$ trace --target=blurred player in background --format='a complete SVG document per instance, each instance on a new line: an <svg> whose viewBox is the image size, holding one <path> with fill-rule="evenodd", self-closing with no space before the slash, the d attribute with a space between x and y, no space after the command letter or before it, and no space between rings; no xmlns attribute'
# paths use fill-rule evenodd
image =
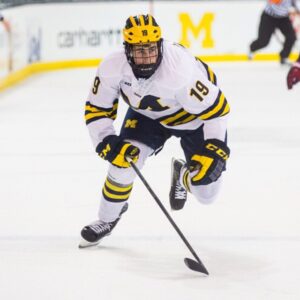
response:
<svg viewBox="0 0 300 300"><path fill-rule="evenodd" d="M186 160L172 159L172 181L169 195L170 205L173 210L182 210L187 198L187 192L191 193L201 202L205 204L213 202L220 189L222 175L230 152L227 143L227 127L226 122L229 106L224 95L218 86L216 76L206 64L193 56L181 45L163 40L161 36L161 30L155 19L150 15L129 16L123 30L124 50L112 54L105 58L99 67L86 104L85 118L92 141L99 156L110 163L108 174L103 187L98 216L98 220L84 227L81 232L82 240L80 247L85 247L97 244L100 240L111 232L128 206L127 201L130 195L136 175L125 157L130 157L140 170L149 156L157 153L162 149L165 142L172 136L179 137ZM115 131L113 124L117 114L119 96L129 105L119 136Z"/></svg>
<svg viewBox="0 0 300 300"><path fill-rule="evenodd" d="M1 13L0 11L0 22L3 24L7 31L9 31L9 24L2 14Z"/></svg>
<svg viewBox="0 0 300 300"><path fill-rule="evenodd" d="M8 62L8 70L11 71L12 71L13 66L12 53L12 39L10 23L7 20L0 12L0 24L4 24L3 25L7 34L8 40L9 55Z"/></svg>
<svg viewBox="0 0 300 300"><path fill-rule="evenodd" d="M300 81L300 52L299 55L297 62L294 63L290 69L287 76L287 83L288 89L292 89L293 85L294 85Z"/></svg>
<svg viewBox="0 0 300 300"><path fill-rule="evenodd" d="M249 59L253 58L253 52L261 49L265 47L269 44L271 37L275 31L275 29L279 29L285 38L283 45L283 48L279 54L280 56L280 63L285 65L288 61L288 58L291 52L293 46L296 40L296 34L289 16L290 11L294 8L297 14L299 11L296 5L296 0L268 0L265 8L262 14L260 21L258 33L258 38L250 44L250 50Z"/></svg>

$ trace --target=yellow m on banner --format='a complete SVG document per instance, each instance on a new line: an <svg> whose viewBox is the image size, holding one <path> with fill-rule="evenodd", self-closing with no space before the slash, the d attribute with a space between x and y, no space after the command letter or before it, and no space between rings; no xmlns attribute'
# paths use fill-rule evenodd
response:
<svg viewBox="0 0 300 300"><path fill-rule="evenodd" d="M202 41L202 47L205 48L213 48L214 46L214 41L212 37L212 24L214 20L214 14L212 13L205 13L198 24L199 25L195 25L192 21L188 13L180 13L179 15L179 19L181 23L182 30L181 35L181 39L179 43L188 48L189 48L191 43L188 37L188 31L192 31L191 32L196 40L197 39L202 31L204 32L204 37Z"/></svg>

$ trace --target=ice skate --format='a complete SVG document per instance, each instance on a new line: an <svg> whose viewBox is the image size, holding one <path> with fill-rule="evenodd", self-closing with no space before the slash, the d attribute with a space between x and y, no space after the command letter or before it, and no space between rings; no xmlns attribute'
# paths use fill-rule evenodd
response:
<svg viewBox="0 0 300 300"><path fill-rule="evenodd" d="M123 207L118 218L114 221L110 222L104 222L100 220L98 220L86 226L82 229L81 234L82 240L79 245L79 248L83 248L90 247L96 245L106 236L110 235L112 231L119 221L123 213L127 211L128 207L128 203L126 202Z"/></svg>
<svg viewBox="0 0 300 300"><path fill-rule="evenodd" d="M280 58L280 65L284 67L288 67L292 66L292 62L287 58Z"/></svg>
<svg viewBox="0 0 300 300"><path fill-rule="evenodd" d="M179 210L183 208L185 204L187 197L187 192L185 188L181 185L180 180L180 176L181 168L185 166L185 162L183 160L172 158L171 173L171 187L169 195L171 209L174 210Z"/></svg>
<svg viewBox="0 0 300 300"><path fill-rule="evenodd" d="M249 51L251 52L248 52L247 57L249 61L252 61L254 57L254 56L253 52Z"/></svg>

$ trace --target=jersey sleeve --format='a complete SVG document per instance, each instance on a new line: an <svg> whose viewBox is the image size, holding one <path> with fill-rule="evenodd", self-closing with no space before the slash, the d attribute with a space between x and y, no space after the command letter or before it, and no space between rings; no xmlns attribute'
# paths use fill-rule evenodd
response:
<svg viewBox="0 0 300 300"><path fill-rule="evenodd" d="M209 76L209 72L204 72L199 68L195 67L189 71L191 71L189 76L178 92L178 100L185 110L194 115L195 115L204 122L204 133L205 139L216 138L224 141L226 134L226 115L229 113L230 109L228 102L224 94L216 84L216 80L215 76Z"/></svg>
<svg viewBox="0 0 300 300"><path fill-rule="evenodd" d="M116 119L118 106L119 90L118 77L110 74L110 66L109 62L103 61L98 68L85 105L85 119L93 144L95 148L106 136L115 134L115 130L113 124L114 120Z"/></svg>

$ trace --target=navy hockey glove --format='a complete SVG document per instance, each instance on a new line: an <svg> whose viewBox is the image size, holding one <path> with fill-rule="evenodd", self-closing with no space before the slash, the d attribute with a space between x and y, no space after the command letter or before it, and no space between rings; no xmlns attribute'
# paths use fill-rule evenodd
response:
<svg viewBox="0 0 300 300"><path fill-rule="evenodd" d="M100 157L110 162L114 165L121 168L126 168L130 167L130 163L125 160L127 156L131 158L134 163L136 163L138 159L140 151L138 147L135 146L128 142L124 141L118 136L114 135L111 135L104 138L102 142L97 146L96 151Z"/></svg>
<svg viewBox="0 0 300 300"><path fill-rule="evenodd" d="M193 155L191 159L190 172L197 170L199 171L192 177L191 182L194 185L207 185L217 180L225 169L226 164L226 160L229 158L230 150L224 141L214 139L209 139L205 141L202 149L199 154Z"/></svg>

